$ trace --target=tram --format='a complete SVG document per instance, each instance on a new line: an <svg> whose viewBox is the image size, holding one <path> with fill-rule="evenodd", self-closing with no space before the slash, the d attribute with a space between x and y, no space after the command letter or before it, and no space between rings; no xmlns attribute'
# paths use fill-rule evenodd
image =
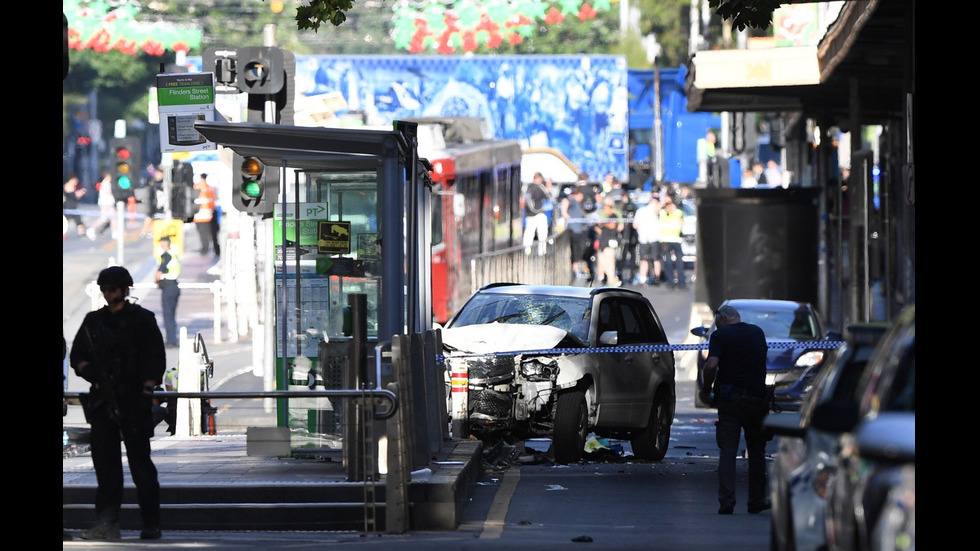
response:
<svg viewBox="0 0 980 551"><path fill-rule="evenodd" d="M520 207L522 188L520 171L522 151L518 140L499 140L489 136L484 119L467 117L427 117L407 120L418 123L419 156L428 160L432 167L430 175L433 182L431 208L432 254L432 308L434 322L445 324L472 292L470 262L475 256L520 246L522 233L522 217Z"/></svg>

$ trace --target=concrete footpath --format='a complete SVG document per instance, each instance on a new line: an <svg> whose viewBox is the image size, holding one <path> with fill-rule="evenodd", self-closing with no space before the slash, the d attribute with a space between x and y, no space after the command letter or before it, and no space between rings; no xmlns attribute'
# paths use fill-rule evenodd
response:
<svg viewBox="0 0 980 551"><path fill-rule="evenodd" d="M357 530L364 527L364 482L348 482L342 459L250 455L244 425L229 429L219 424L217 435L170 436L162 422L151 442L152 456L159 473L164 533L176 530ZM480 474L482 445L476 440L447 441L439 453L433 455L429 467L413 474L409 489L413 510L412 528L455 530L471 485ZM63 421L71 442L63 448L63 526L75 535L94 521L94 494L97 482L87 443L88 426L80 407L72 404ZM231 341L227 319L221 319L222 340L215 339L212 293L201 290L184 290L181 294L177 315L178 327L186 327L188 338L181 346L190 345L195 334L201 333L212 359L233 352L236 358L248 357L241 349L250 347L250 337ZM138 284L132 295L139 296L139 304L155 312L162 329L160 293L153 285L154 262L144 243L131 247L143 255L130 254L126 263ZM181 256L182 270L179 282L207 284L219 279L222 262L212 255L199 255L197 234L191 226L186 230L186 252ZM120 519L125 539L127 530L139 531L140 523L128 462L124 461L124 503ZM275 426L274 412L249 421L260 426ZM377 517L383 521L384 474L375 497L382 504ZM177 365L179 349L167 348L168 366ZM354 510L347 513L339 512L341 505Z"/></svg>

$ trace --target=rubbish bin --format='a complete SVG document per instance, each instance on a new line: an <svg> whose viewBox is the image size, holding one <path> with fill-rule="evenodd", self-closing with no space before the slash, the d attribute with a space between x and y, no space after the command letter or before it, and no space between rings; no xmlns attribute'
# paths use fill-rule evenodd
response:
<svg viewBox="0 0 980 551"><path fill-rule="evenodd" d="M774 189L708 188L698 190L698 228L696 300L716 309L727 298L766 298L818 302L819 188L775 188Z"/></svg>

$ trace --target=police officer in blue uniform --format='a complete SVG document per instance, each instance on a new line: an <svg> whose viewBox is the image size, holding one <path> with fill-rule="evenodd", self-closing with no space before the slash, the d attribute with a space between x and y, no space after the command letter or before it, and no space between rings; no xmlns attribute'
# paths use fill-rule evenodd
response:
<svg viewBox="0 0 980 551"><path fill-rule="evenodd" d="M179 342L175 317L180 294L178 279L181 269L179 258L171 248L171 240L168 236L164 236L158 241L161 250L160 261L155 278L158 286L161 290L161 298L167 347L177 347Z"/></svg>
<svg viewBox="0 0 980 551"><path fill-rule="evenodd" d="M703 384L700 398L706 403L713 403L717 408L716 440L719 447L719 514L733 514L736 498L736 457L741 434L744 430L748 458L749 480L747 509L749 513L756 514L772 507L768 495L765 455L766 439L762 431L762 423L768 412L767 391L765 382L768 345L763 330L758 326L742 322L736 309L727 305L719 308L715 319L716 329L710 336L708 355L703 371ZM715 392L713 397L709 394L713 384Z"/></svg>

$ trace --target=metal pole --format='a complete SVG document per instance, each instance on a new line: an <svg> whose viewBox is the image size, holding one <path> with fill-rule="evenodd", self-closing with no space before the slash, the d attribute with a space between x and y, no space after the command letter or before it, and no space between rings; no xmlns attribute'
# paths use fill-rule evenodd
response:
<svg viewBox="0 0 980 551"><path fill-rule="evenodd" d="M654 176L654 187L658 186L663 180L664 175L663 148L663 125L661 113L660 75L658 66L654 66L654 117L653 142L651 145L651 161L653 162Z"/></svg>
<svg viewBox="0 0 980 551"><path fill-rule="evenodd" d="M124 212L126 207L126 203L122 201L116 201L116 227L117 231L116 235L117 253L117 261L119 266L124 266L125 264L124 250L125 228L125 216Z"/></svg>

